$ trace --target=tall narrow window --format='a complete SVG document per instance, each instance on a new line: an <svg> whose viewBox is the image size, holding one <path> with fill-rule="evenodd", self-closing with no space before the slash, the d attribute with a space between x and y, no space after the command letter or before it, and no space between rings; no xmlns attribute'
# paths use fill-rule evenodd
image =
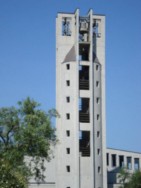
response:
<svg viewBox="0 0 141 188"><path fill-rule="evenodd" d="M70 64L66 64L66 69L69 70L70 68Z"/></svg>
<svg viewBox="0 0 141 188"><path fill-rule="evenodd" d="M96 37L101 37L101 20L99 19L94 19L93 28L93 32Z"/></svg>
<svg viewBox="0 0 141 188"><path fill-rule="evenodd" d="M116 167L116 154L113 154L111 155L112 159L111 157L112 161L112 167Z"/></svg>
<svg viewBox="0 0 141 188"><path fill-rule="evenodd" d="M66 80L66 85L69 86L70 86L70 80Z"/></svg>
<svg viewBox="0 0 141 188"><path fill-rule="evenodd" d="M97 152L97 154L100 155L100 149L98 147Z"/></svg>
<svg viewBox="0 0 141 188"><path fill-rule="evenodd" d="M66 132L66 136L69 137L70 135L70 131L68 129Z"/></svg>
<svg viewBox="0 0 141 188"><path fill-rule="evenodd" d="M101 168L102 167L98 166L98 171L99 175L101 172Z"/></svg>
<svg viewBox="0 0 141 188"><path fill-rule="evenodd" d="M96 87L99 87L99 81L96 81Z"/></svg>
<svg viewBox="0 0 141 188"><path fill-rule="evenodd" d="M100 98L98 96L96 99L96 103L99 104L100 102Z"/></svg>
<svg viewBox="0 0 141 188"><path fill-rule="evenodd" d="M98 72L99 68L99 65L96 65L96 69Z"/></svg>
<svg viewBox="0 0 141 188"><path fill-rule="evenodd" d="M70 166L66 166L66 171L69 172L70 172Z"/></svg>
<svg viewBox="0 0 141 188"><path fill-rule="evenodd" d="M132 159L131 157L127 157L127 167L130 171L132 168L132 161L131 163Z"/></svg>
<svg viewBox="0 0 141 188"><path fill-rule="evenodd" d="M101 119L100 118L100 115L98 113L97 115L97 120Z"/></svg>
<svg viewBox="0 0 141 188"><path fill-rule="evenodd" d="M124 167L124 157L125 156L121 155L119 157L119 165L121 168Z"/></svg>
<svg viewBox="0 0 141 188"><path fill-rule="evenodd" d="M70 119L70 114L68 112L66 115L66 119Z"/></svg>
<svg viewBox="0 0 141 188"><path fill-rule="evenodd" d="M70 101L70 97L66 97L66 102L69 103Z"/></svg>
<svg viewBox="0 0 141 188"><path fill-rule="evenodd" d="M101 137L100 136L100 131L97 131L97 138Z"/></svg>
<svg viewBox="0 0 141 188"><path fill-rule="evenodd" d="M71 18L64 17L62 21L62 36L71 36Z"/></svg>
<svg viewBox="0 0 141 188"><path fill-rule="evenodd" d="M135 170L139 170L140 169L139 158L135 158L134 161L134 168Z"/></svg>
<svg viewBox="0 0 141 188"><path fill-rule="evenodd" d="M66 148L66 153L69 154L70 154L70 148Z"/></svg>

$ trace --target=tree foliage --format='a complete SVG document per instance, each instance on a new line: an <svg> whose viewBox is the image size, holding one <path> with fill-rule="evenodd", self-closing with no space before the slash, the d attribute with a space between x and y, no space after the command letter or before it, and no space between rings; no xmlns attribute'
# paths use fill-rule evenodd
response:
<svg viewBox="0 0 141 188"><path fill-rule="evenodd" d="M118 177L120 181L121 185L121 188L141 188L141 171L138 170L133 173L134 174L129 173L129 172L126 168L122 168Z"/></svg>
<svg viewBox="0 0 141 188"><path fill-rule="evenodd" d="M135 171L131 177L128 183L127 184L127 188L141 188L141 171Z"/></svg>
<svg viewBox="0 0 141 188"><path fill-rule="evenodd" d="M119 176L118 174L119 181L121 184L121 188L124 188L125 187L128 180L129 180L130 174L126 168L121 168L120 171Z"/></svg>
<svg viewBox="0 0 141 188"><path fill-rule="evenodd" d="M55 130L51 127L51 118L58 115L55 110L51 110L47 113L40 109L40 104L33 100L28 97L27 99L22 101L18 102L18 107L0 108L0 184L2 188L26 188L29 178L34 175L37 181L39 181L44 179L43 171L45 170L44 164L44 160L50 160L51 154L50 156L51 151L50 148L51 144L56 144Z"/></svg>

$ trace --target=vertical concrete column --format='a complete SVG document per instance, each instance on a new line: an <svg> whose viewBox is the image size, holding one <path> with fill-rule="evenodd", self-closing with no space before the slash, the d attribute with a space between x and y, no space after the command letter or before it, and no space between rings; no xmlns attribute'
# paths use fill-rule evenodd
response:
<svg viewBox="0 0 141 188"><path fill-rule="evenodd" d="M134 172L135 168L134 169L135 165L134 164L135 160L134 162L134 157L132 155L131 160L131 164L132 172Z"/></svg>
<svg viewBox="0 0 141 188"><path fill-rule="evenodd" d="M124 167L127 168L127 157L128 156L124 155Z"/></svg>
<svg viewBox="0 0 141 188"><path fill-rule="evenodd" d="M111 153L109 153L109 172L112 168L111 157Z"/></svg>
<svg viewBox="0 0 141 188"><path fill-rule="evenodd" d="M90 102L91 100L90 105L90 118L91 128L90 135L91 149L90 147L91 153L91 159L90 159L93 165L93 167L91 167L91 173L94 178L93 178L91 183L92 187L95 187L96 178L95 175L95 157L96 153L94 143L95 145L94 138L94 116L93 118L94 110L94 101L93 84L94 73L93 69L94 65L93 64L93 42L92 38L93 40L92 31L92 18L93 12L91 9L88 14L89 19L90 21L89 26L90 24L89 28L90 27L89 31L90 47L90 55L89 53L90 59L89 58L90 64Z"/></svg>
<svg viewBox="0 0 141 188"><path fill-rule="evenodd" d="M120 155L116 154L116 166L119 167L119 156Z"/></svg>

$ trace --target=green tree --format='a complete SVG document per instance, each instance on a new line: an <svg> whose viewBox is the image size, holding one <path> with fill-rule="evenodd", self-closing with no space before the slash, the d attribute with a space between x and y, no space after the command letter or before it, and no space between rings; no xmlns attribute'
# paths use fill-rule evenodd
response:
<svg viewBox="0 0 141 188"><path fill-rule="evenodd" d="M47 113L40 109L40 104L36 102L28 97L27 99L22 101L18 102L18 107L0 108L0 184L2 188L26 188L28 184L28 180L33 175L38 182L43 181L44 177L43 173L45 169L44 165L44 161L47 160L49 161L51 158L51 151L50 146L56 143L55 130L51 125L51 118L58 115L55 110L51 110Z"/></svg>
<svg viewBox="0 0 141 188"><path fill-rule="evenodd" d="M130 178L130 179L127 185L127 188L141 188L141 171L135 171Z"/></svg>
<svg viewBox="0 0 141 188"><path fill-rule="evenodd" d="M126 168L121 168L118 176L119 181L121 185L121 188L126 188L127 184L127 183L129 180L130 174Z"/></svg>
<svg viewBox="0 0 141 188"><path fill-rule="evenodd" d="M141 188L141 171L135 171L133 174L129 173L129 172L126 168L122 168L120 171L119 175L118 177L121 184L121 188Z"/></svg>

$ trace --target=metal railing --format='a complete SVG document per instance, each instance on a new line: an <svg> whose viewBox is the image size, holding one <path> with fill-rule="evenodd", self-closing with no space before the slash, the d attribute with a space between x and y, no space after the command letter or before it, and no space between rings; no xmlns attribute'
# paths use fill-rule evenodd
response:
<svg viewBox="0 0 141 188"><path fill-rule="evenodd" d="M79 83L79 89L82 90L89 90L89 80L81 80L80 78Z"/></svg>
<svg viewBox="0 0 141 188"><path fill-rule="evenodd" d="M83 122L81 123L85 122L83 123L89 123L90 121L90 114L88 113L86 113L79 111L79 122Z"/></svg>
<svg viewBox="0 0 141 188"><path fill-rule="evenodd" d="M89 142L88 142L84 140L85 141L80 141L80 152L82 157L89 157L90 155L90 147Z"/></svg>

